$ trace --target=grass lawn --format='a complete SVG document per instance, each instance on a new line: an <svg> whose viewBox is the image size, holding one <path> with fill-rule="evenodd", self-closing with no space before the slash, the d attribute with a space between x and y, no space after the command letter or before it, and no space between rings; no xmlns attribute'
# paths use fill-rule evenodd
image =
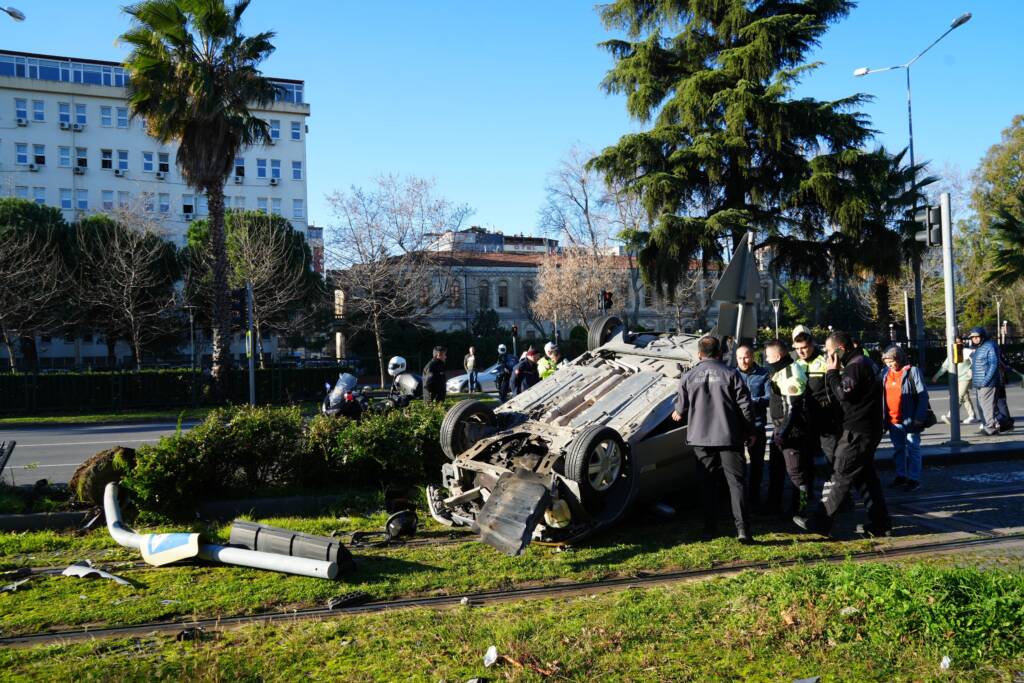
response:
<svg viewBox="0 0 1024 683"><path fill-rule="evenodd" d="M164 636L0 651L0 666L6 680L211 680L463 681L480 676L490 680L533 681L790 681L815 675L829 681L1019 681L1024 669L1024 575L1005 572L904 565L852 564L794 568L646 590L632 590L564 600L542 600L436 611L420 609L311 622L250 626L183 643ZM502 657L494 669L484 669L482 656L492 644ZM949 656L948 669L939 664Z"/></svg>

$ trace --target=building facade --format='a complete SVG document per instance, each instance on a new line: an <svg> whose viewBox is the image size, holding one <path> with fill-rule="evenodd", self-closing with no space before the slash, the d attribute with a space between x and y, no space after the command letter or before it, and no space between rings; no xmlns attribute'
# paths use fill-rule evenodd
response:
<svg viewBox="0 0 1024 683"><path fill-rule="evenodd" d="M189 222L207 215L207 198L185 183L176 165L177 144L161 144L147 133L143 120L130 118L126 87L129 76L120 63L106 61L0 50L0 195L17 197L59 208L69 223L90 214L123 210L138 211L160 227L164 237L179 246L184 245ZM225 185L225 208L255 210L281 215L323 251L320 229L309 230L308 215L306 138L310 111L302 80L272 78L278 89L278 100L254 112L268 122L272 142L241 152ZM105 364L108 353L103 338L86 334L80 338L46 336L35 339L42 367L63 367ZM196 358L209 356L209 347L197 329ZM131 354L127 344L118 343L115 354L122 360ZM244 343L237 339L232 353L244 353ZM181 353L192 355L186 346Z"/></svg>

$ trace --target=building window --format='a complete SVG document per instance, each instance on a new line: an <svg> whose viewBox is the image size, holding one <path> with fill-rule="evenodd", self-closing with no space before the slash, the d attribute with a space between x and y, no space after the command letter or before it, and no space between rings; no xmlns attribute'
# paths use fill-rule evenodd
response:
<svg viewBox="0 0 1024 683"><path fill-rule="evenodd" d="M101 169L109 170L113 168L113 151L109 149L101 149Z"/></svg>
<svg viewBox="0 0 1024 683"><path fill-rule="evenodd" d="M87 148L81 147L76 147L76 165L84 168L87 167Z"/></svg>
<svg viewBox="0 0 1024 683"><path fill-rule="evenodd" d="M86 104L82 103L77 103L79 104L75 104L75 121L77 124L84 125L87 123Z"/></svg>
<svg viewBox="0 0 1024 683"><path fill-rule="evenodd" d="M142 170L145 172L153 172L154 168L154 154L151 152L142 152L142 156L143 162Z"/></svg>
<svg viewBox="0 0 1024 683"><path fill-rule="evenodd" d="M59 122L64 123L70 124L71 122L70 104L65 102L58 103L59 115Z"/></svg>
<svg viewBox="0 0 1024 683"><path fill-rule="evenodd" d="M281 198L272 198L271 203L271 213L275 215L282 215L282 202Z"/></svg>
<svg viewBox="0 0 1024 683"><path fill-rule="evenodd" d="M280 120L269 120L270 128L270 138L273 140L280 140Z"/></svg>
<svg viewBox="0 0 1024 683"><path fill-rule="evenodd" d="M26 165L29 163L28 152L28 145L25 143L15 143L16 155L16 164L22 165Z"/></svg>
<svg viewBox="0 0 1024 683"><path fill-rule="evenodd" d="M129 150L118 150L117 154L118 156L118 162L117 169L124 171L128 170L128 162Z"/></svg>
<svg viewBox="0 0 1024 683"><path fill-rule="evenodd" d="M302 180L302 161L292 161L292 176L293 180Z"/></svg>
<svg viewBox="0 0 1024 683"><path fill-rule="evenodd" d="M88 210L89 207L88 202L88 190L84 189L78 189L76 192L76 208L80 210Z"/></svg>
<svg viewBox="0 0 1024 683"><path fill-rule="evenodd" d="M127 191L118 191L118 207L121 209L128 209L130 204L130 193ZM152 193L145 193L146 201L146 210L152 212L153 208L152 203Z"/></svg>
<svg viewBox="0 0 1024 683"><path fill-rule="evenodd" d="M33 187L33 198L35 202L40 205L44 205L46 196L46 187Z"/></svg>
<svg viewBox="0 0 1024 683"><path fill-rule="evenodd" d="M460 308L460 304L461 294L459 282L453 281L450 288L450 296L448 304L448 308Z"/></svg>
<svg viewBox="0 0 1024 683"><path fill-rule="evenodd" d="M238 177L245 177L245 161L243 157L236 157L234 163L234 175Z"/></svg>
<svg viewBox="0 0 1024 683"><path fill-rule="evenodd" d="M281 161L277 159L272 159L270 163L271 163L271 178L277 179L281 179Z"/></svg>
<svg viewBox="0 0 1024 683"><path fill-rule="evenodd" d="M45 121L45 102L42 100L33 100L33 120L39 122Z"/></svg>
<svg viewBox="0 0 1024 683"><path fill-rule="evenodd" d="M497 286L497 308L508 308L508 282L502 279Z"/></svg>
<svg viewBox="0 0 1024 683"><path fill-rule="evenodd" d="M19 199L28 200L29 196L29 186L15 186L15 197Z"/></svg>
<svg viewBox="0 0 1024 683"><path fill-rule="evenodd" d="M478 283L479 309L482 310L486 310L491 308L490 293L490 284L486 279Z"/></svg>
<svg viewBox="0 0 1024 683"><path fill-rule="evenodd" d="M15 98L14 102L15 104L15 118L28 119L27 99L21 98Z"/></svg>
<svg viewBox="0 0 1024 683"><path fill-rule="evenodd" d="M167 193L160 193L158 196L159 207L159 211L164 214L169 213L170 209L170 195Z"/></svg>
<svg viewBox="0 0 1024 683"><path fill-rule="evenodd" d="M45 145L35 144L37 145L33 145L33 155L34 163L41 166L45 164L46 160L45 149Z"/></svg>
<svg viewBox="0 0 1024 683"><path fill-rule="evenodd" d="M112 211L114 207L114 192L110 190L104 190L101 192L102 202L102 209L105 211Z"/></svg>
<svg viewBox="0 0 1024 683"><path fill-rule="evenodd" d="M290 125L291 133L291 139L296 141L301 140L301 125L302 125L300 121L292 121Z"/></svg>
<svg viewBox="0 0 1024 683"><path fill-rule="evenodd" d="M523 290L523 299L524 307L533 301L535 297L534 289L534 285L532 281L528 280L523 282L522 288Z"/></svg>
<svg viewBox="0 0 1024 683"><path fill-rule="evenodd" d="M301 219L304 218L304 201L301 199L293 199L292 203L293 205L293 218Z"/></svg>
<svg viewBox="0 0 1024 683"><path fill-rule="evenodd" d="M112 107L108 106L100 106L101 120L101 126L106 127L110 127L113 125L112 112Z"/></svg>
<svg viewBox="0 0 1024 683"><path fill-rule="evenodd" d="M528 340L532 340L536 338L536 332L533 328L528 328L526 331L526 339Z"/></svg>
<svg viewBox="0 0 1024 683"><path fill-rule="evenodd" d="M129 116L127 107L117 107L116 113L117 115L117 128L127 129L129 126Z"/></svg>
<svg viewBox="0 0 1024 683"><path fill-rule="evenodd" d="M268 199L265 197L257 197L257 211L261 212L265 214L268 213Z"/></svg>
<svg viewBox="0 0 1024 683"><path fill-rule="evenodd" d="M159 152L158 155L158 171L165 173L169 173L169 153L165 152Z"/></svg>
<svg viewBox="0 0 1024 683"><path fill-rule="evenodd" d="M234 197L234 208L237 210L245 210L245 197L241 195Z"/></svg>
<svg viewBox="0 0 1024 683"><path fill-rule="evenodd" d="M62 188L59 190L60 200L60 207L63 209L72 209L72 193L71 189Z"/></svg>
<svg viewBox="0 0 1024 683"><path fill-rule="evenodd" d="M257 178L267 178L267 159L257 159Z"/></svg>
<svg viewBox="0 0 1024 683"><path fill-rule="evenodd" d="M59 146L59 166L62 167L69 168L71 165L71 148L67 146Z"/></svg>
<svg viewBox="0 0 1024 683"><path fill-rule="evenodd" d="M188 214L193 214L195 210L194 200L194 196L190 194L186 194L182 196L182 209L183 213Z"/></svg>

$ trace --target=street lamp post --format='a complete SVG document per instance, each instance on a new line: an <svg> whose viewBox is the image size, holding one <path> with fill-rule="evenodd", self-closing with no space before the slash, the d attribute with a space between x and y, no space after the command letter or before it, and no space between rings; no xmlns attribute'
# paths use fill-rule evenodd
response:
<svg viewBox="0 0 1024 683"><path fill-rule="evenodd" d="M190 329L190 342L189 346L190 354L190 368L194 373L195 369L195 347L194 324L194 309L197 307L193 305L187 305L183 307L188 309Z"/></svg>
<svg viewBox="0 0 1024 683"><path fill-rule="evenodd" d="M0 7L0 11L4 12L14 20L14 21L19 22L24 21L26 17L21 11L13 7L5 7L7 8Z"/></svg>
<svg viewBox="0 0 1024 683"><path fill-rule="evenodd" d="M779 336L779 314L781 299L777 298L771 298L770 301L774 312L775 324L775 338L777 339Z"/></svg>
<svg viewBox="0 0 1024 683"><path fill-rule="evenodd" d="M906 75L909 146L910 165L913 173L912 183L916 185L915 155L913 137L910 68L915 62L952 31L966 23L972 18L971 13L964 13L955 19L947 30L923 50L906 63L893 66L875 69L864 67L856 69L853 74L856 78L872 74L901 69L905 69ZM912 266L914 278L914 306L919 364L923 368L925 363L924 338L924 318L922 296L921 266L920 257L915 254L912 258Z"/></svg>
<svg viewBox="0 0 1024 683"><path fill-rule="evenodd" d="M996 309L997 339L1000 344L1004 343L1002 339L1002 336L1000 328L1000 321L1002 320L1001 311L1001 297L995 297Z"/></svg>

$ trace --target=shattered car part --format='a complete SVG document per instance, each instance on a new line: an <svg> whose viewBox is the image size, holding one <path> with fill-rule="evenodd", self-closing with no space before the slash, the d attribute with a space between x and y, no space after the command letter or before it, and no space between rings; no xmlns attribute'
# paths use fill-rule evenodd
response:
<svg viewBox="0 0 1024 683"><path fill-rule="evenodd" d="M17 591L20 587L26 584L31 580L32 576L28 576L28 577L17 580L9 584L0 587L0 593L5 592L9 592L13 593Z"/></svg>
<svg viewBox="0 0 1024 683"><path fill-rule="evenodd" d="M117 575L95 568L90 560L84 560L73 563L62 572L62 576L68 576L80 578L100 578L113 580L121 585L132 586L131 582Z"/></svg>
<svg viewBox="0 0 1024 683"><path fill-rule="evenodd" d="M140 550L148 563L155 564L169 557L176 557L175 561L192 557L220 563L274 571L318 578L335 579L338 573L338 565L332 562L280 555L220 545L200 543L197 534L138 534L124 526L117 498L118 488L117 483L108 483L104 491L104 507L108 530L113 539L122 546Z"/></svg>
<svg viewBox="0 0 1024 683"><path fill-rule="evenodd" d="M357 590L330 598L326 602L326 606L328 610L333 610L353 606L361 605L371 601L372 597L368 592Z"/></svg>
<svg viewBox="0 0 1024 683"><path fill-rule="evenodd" d="M230 530L229 543L250 550L324 561L336 564L339 571L347 571L354 568L354 561L351 554L338 539L334 538L305 534L244 520L235 520Z"/></svg>
<svg viewBox="0 0 1024 683"><path fill-rule="evenodd" d="M634 502L652 503L693 483L696 461L686 441L686 427L671 418L680 377L697 362L698 334L630 332L617 316L605 316L590 324L587 351L548 378L497 407L471 399L456 404L446 414L440 432L440 446L451 462L442 465L441 484L427 487L427 501L432 518L447 526L470 526L479 532L483 541L508 554L519 555L532 540L562 543L577 541L593 531L617 522ZM749 232L742 240L711 298L719 304L719 325L710 335L743 339L756 330L755 296L759 288Z"/></svg>

